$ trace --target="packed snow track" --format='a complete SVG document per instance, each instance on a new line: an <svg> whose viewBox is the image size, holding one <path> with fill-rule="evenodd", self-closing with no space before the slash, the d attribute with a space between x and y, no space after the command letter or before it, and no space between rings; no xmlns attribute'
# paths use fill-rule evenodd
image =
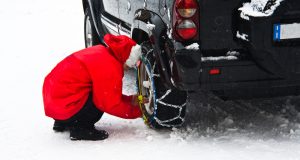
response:
<svg viewBox="0 0 300 160"><path fill-rule="evenodd" d="M99 159L112 160L161 160L170 159L175 160L192 159L211 160L300 160L300 116L299 111L300 97L290 97L267 100L240 101L240 100L224 102L208 93L195 93L189 95L186 120L182 128L158 131L151 129L144 125L142 119L130 120L124 120L110 116L106 114L97 124L97 128L105 129L111 134L107 140L94 142L86 141L69 141L69 132L59 133L54 133L52 129L53 120L44 115L42 99L42 87L43 79L60 60L71 53L84 48L83 25L84 16L81 1L67 0L62 1L56 0L29 0L25 1L19 0L2 1L0 9L0 19L4 22L0 28L1 41L0 50L1 95L0 112L0 160L44 160L65 159L80 160L84 159L93 160ZM135 85L134 72L127 72L124 79L124 93L130 94L136 91L131 85Z"/></svg>

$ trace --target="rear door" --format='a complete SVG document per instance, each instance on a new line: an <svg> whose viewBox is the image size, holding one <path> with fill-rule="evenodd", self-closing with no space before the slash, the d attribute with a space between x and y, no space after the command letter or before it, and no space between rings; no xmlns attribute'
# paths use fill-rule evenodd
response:
<svg viewBox="0 0 300 160"><path fill-rule="evenodd" d="M119 4L120 4L119 10L120 14L121 23L120 28L120 34L126 35L129 36L130 34L131 24L133 19L134 13L137 8L141 6L142 3L144 3L144 0L120 0Z"/></svg>
<svg viewBox="0 0 300 160"><path fill-rule="evenodd" d="M101 18L102 22L106 27L109 31L111 33L117 35L119 34L119 27L120 21L119 6L120 0L107 0L102 0L104 8L105 13L102 13ZM123 0L121 0L121 1L125 1Z"/></svg>
<svg viewBox="0 0 300 160"><path fill-rule="evenodd" d="M122 27L121 29L123 33L120 34L130 35L131 24L132 24L134 16L136 10L140 8L143 8L144 2L145 4L144 0L120 0L120 7L119 9L120 13L120 17L123 23L122 22Z"/></svg>

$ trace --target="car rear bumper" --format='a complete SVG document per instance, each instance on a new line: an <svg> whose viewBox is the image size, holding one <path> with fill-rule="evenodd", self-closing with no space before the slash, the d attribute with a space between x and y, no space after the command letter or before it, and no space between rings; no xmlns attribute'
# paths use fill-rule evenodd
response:
<svg viewBox="0 0 300 160"><path fill-rule="evenodd" d="M233 59L225 60L227 59L215 60L217 59L208 60L202 57L199 50L193 50L181 49L175 51L171 72L172 74L171 78L174 86L182 90L194 91L199 90L207 90L216 92L221 96L235 98L250 97L272 97L278 95L285 95L298 94L300 86L300 75L292 75L289 77L281 78L266 71L261 68L254 62L250 60Z"/></svg>

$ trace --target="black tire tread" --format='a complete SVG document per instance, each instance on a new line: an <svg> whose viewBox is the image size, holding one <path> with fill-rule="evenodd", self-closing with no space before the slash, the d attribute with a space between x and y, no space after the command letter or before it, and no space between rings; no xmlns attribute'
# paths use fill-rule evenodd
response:
<svg viewBox="0 0 300 160"><path fill-rule="evenodd" d="M93 46L96 45L100 44L100 40L96 30L95 26L93 22L91 22L92 32L92 38L93 44L92 44ZM85 9L84 24L84 34L85 42L85 46L87 49L86 38L86 23L85 25L87 17L91 17L89 18L92 19L91 12L89 8L87 8Z"/></svg>
<svg viewBox="0 0 300 160"><path fill-rule="evenodd" d="M145 114L148 119L152 119L152 120L148 122L150 126L157 129L166 128L170 128L178 126L180 126L184 121L186 107L187 93L174 88L170 89L165 87L158 76L154 76L153 78L156 89L157 100L158 99L163 96L168 92L170 93L164 97L164 98L160 100L163 103L157 102L156 114L155 116L147 114ZM148 51L152 48L150 44L145 42L142 44L144 59L147 61L153 66L155 62L155 56L153 52L147 54ZM159 75L158 72L157 68L154 69L154 74ZM177 107L168 106L163 104L167 104L176 105ZM142 62L145 63L147 62ZM167 121L170 120L172 121Z"/></svg>

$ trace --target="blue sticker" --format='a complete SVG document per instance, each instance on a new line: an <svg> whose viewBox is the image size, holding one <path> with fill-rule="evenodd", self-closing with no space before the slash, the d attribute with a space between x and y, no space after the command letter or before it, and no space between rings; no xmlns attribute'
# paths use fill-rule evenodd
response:
<svg viewBox="0 0 300 160"><path fill-rule="evenodd" d="M281 37L280 32L281 34L281 25L279 24L274 24L274 25L273 40L276 41L280 41Z"/></svg>

